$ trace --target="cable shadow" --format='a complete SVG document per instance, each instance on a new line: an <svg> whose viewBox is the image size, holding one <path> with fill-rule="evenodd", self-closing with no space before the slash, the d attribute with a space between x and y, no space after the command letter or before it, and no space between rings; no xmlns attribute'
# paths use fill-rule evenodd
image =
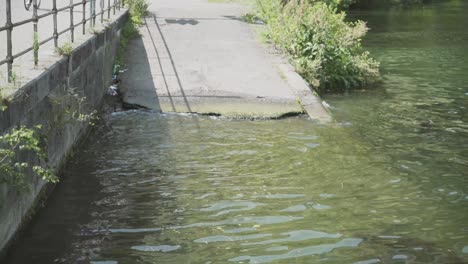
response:
<svg viewBox="0 0 468 264"><path fill-rule="evenodd" d="M186 24L193 25L197 25L199 22L195 19L191 19L181 18L179 19L165 19L166 23L171 24L188 25Z"/></svg>
<svg viewBox="0 0 468 264"><path fill-rule="evenodd" d="M152 14L153 20L156 27L163 43L167 53L173 70L177 81L178 86L184 101L189 113L193 113L193 111L189 103L182 84L179 74L175 65L174 60L166 40L157 21L157 18L155 14ZM152 36L151 32L148 27L148 31L152 41L154 48L156 51L156 53L159 54L157 50L156 45L154 41L154 37ZM158 61L160 65L161 69L161 71L163 71L161 60L160 56L158 55ZM163 77L164 79L166 83L166 88L168 92L168 95L170 95L169 91L169 87L167 85L167 81L165 77ZM165 76L164 72L162 72L162 76ZM172 104L172 97L171 99L170 98ZM146 23L146 19L145 17L145 21ZM174 111L175 109L173 105Z"/></svg>
<svg viewBox="0 0 468 264"><path fill-rule="evenodd" d="M157 59L161 71L161 75L167 92L171 107L173 112L176 112L176 110L174 102L172 98L173 97L169 89L169 86L163 66L162 67L161 57L157 47L153 36L147 22L146 17L144 17L145 26L148 32L148 34L151 40L152 45L154 49Z"/></svg>

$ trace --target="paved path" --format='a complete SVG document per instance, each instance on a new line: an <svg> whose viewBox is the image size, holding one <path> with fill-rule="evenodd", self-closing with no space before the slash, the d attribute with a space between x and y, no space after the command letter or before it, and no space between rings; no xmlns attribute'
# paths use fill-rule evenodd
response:
<svg viewBox="0 0 468 264"><path fill-rule="evenodd" d="M150 12L141 30L141 37L131 42L128 54L128 64L129 70L124 76L123 86L125 93L124 100L129 103L167 112L183 112L214 113L229 116L256 117L275 117L303 111L297 99L298 91L297 73L289 70L282 59L269 53L265 45L259 42L252 26L242 21L241 17L247 11L245 6L229 3L210 3L206 0L153 0L150 8ZM329 116L319 101L315 99L314 106L319 108L317 118L328 121ZM299 86L305 87L300 77Z"/></svg>

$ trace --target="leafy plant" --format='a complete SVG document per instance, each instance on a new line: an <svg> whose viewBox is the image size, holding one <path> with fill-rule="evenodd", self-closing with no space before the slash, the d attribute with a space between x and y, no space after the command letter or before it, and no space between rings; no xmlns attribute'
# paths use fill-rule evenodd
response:
<svg viewBox="0 0 468 264"><path fill-rule="evenodd" d="M133 23L131 21L127 21L123 28L122 29L120 39L119 46L116 57L116 64L123 65L124 65L124 61L127 48L130 41L132 39L138 36L139 32L137 26Z"/></svg>
<svg viewBox="0 0 468 264"><path fill-rule="evenodd" d="M53 174L51 169L46 166L33 165L25 161L25 154L29 153L36 156L41 162L45 162L47 159L43 146L44 144L39 132L42 126L37 126L32 129L30 129L23 126L21 127L12 129L12 130L0 136L0 183L4 183L22 190L28 189L24 177L25 172L30 169L44 180L48 182L57 182L58 178Z"/></svg>
<svg viewBox="0 0 468 264"><path fill-rule="evenodd" d="M363 86L379 80L379 63L372 59L368 53L362 49L361 41L369 29L363 21L351 22L345 22L346 14L337 10L337 6L343 1L326 1L330 3L320 1L290 0L286 2L278 0L256 0L260 16L266 22L267 35L278 47L291 56L291 60L297 71L313 86L321 90L343 90Z"/></svg>
<svg viewBox="0 0 468 264"><path fill-rule="evenodd" d="M257 17L255 14L250 13L246 13L246 14L242 16L242 21L243 21L250 24L254 24L256 23L258 18Z"/></svg>
<svg viewBox="0 0 468 264"><path fill-rule="evenodd" d="M149 5L149 3L145 0L127 0L126 3L127 4L129 8L130 16L132 23L138 26L140 26L141 25L143 21L143 17L146 16Z"/></svg>
<svg viewBox="0 0 468 264"><path fill-rule="evenodd" d="M56 120L54 120L55 123L63 126L77 122L87 122L91 125L94 125L94 122L97 118L97 110L88 111L89 107L87 103L87 98L83 96L78 93L76 88L71 88L66 91L65 94L57 95L59 94L52 94L48 96L52 101L53 105L57 107L57 112L61 112L56 115Z"/></svg>
<svg viewBox="0 0 468 264"><path fill-rule="evenodd" d="M149 5L147 1L143 0L129 0L125 2L129 9L130 13L130 20L126 22L126 23L122 29L121 33L119 46L116 57L115 63L120 65L124 65L125 55L129 41L134 38L138 37L139 35L138 27L143 23L143 17L147 14Z"/></svg>
<svg viewBox="0 0 468 264"><path fill-rule="evenodd" d="M70 42L66 42L61 46L56 48L56 52L60 55L65 56L70 56L72 54L73 50L72 44Z"/></svg>
<svg viewBox="0 0 468 264"><path fill-rule="evenodd" d="M102 32L102 30L96 27L90 27L88 30L89 33L96 35Z"/></svg>
<svg viewBox="0 0 468 264"><path fill-rule="evenodd" d="M8 184L8 186L13 187L21 191L25 191L29 188L25 179L25 174L30 170L47 182L56 183L59 179L53 172L53 170L46 165L47 161L46 146L45 138L41 132L43 126L37 126L30 128L22 126L4 132L0 137L0 184ZM70 89L65 96L60 97L51 95L54 105L60 105L57 116L62 116L63 125L74 122L89 122L91 125L96 118L96 111L87 111L86 97L80 96L75 89ZM3 99L0 98L0 111L6 110L6 106ZM31 155L37 159L39 165L29 163Z"/></svg>
<svg viewBox="0 0 468 264"><path fill-rule="evenodd" d="M45 164L47 160L47 155L45 149L45 145L44 138L40 132L42 128L41 126L36 126L32 128L28 128L21 126L5 132L0 136L0 184L7 184L18 189L18 190L23 191L28 189L24 176L26 171L30 170L40 177L45 181L54 183L58 182L58 178L48 166L33 165L26 161L27 154L35 156L39 161L39 163ZM7 107L5 104L6 100L0 95L0 111L4 111Z"/></svg>
<svg viewBox="0 0 468 264"><path fill-rule="evenodd" d="M13 84L14 85L16 85L18 80L18 75L15 71L11 71L11 75L10 77Z"/></svg>

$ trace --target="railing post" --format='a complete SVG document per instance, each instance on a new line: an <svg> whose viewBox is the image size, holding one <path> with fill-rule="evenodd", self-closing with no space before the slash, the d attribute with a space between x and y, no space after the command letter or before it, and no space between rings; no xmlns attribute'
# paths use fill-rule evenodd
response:
<svg viewBox="0 0 468 264"><path fill-rule="evenodd" d="M96 0L91 0L90 4L90 8L91 20L90 27L96 26L95 25L96 16L95 13L95 6Z"/></svg>
<svg viewBox="0 0 468 264"><path fill-rule="evenodd" d="M12 66L13 62L12 49L12 30L13 30L11 18L11 0L6 0L6 18L7 34L7 55L6 59L8 60L7 63L7 68L8 82L12 82Z"/></svg>
<svg viewBox="0 0 468 264"><path fill-rule="evenodd" d="M33 0L33 22L34 36L33 36L37 45L37 47L33 48L34 62L35 66L39 65L38 64L38 56L39 46L38 41L39 43L38 36L38 19L37 8L38 10L37 4L37 0Z"/></svg>
<svg viewBox="0 0 468 264"><path fill-rule="evenodd" d="M53 0L53 9L52 7L53 15L53 21L54 31L53 35L54 39L54 45L56 49L58 46L58 39L57 22L57 9L56 0Z"/></svg>
<svg viewBox="0 0 468 264"><path fill-rule="evenodd" d="M116 11L116 4L117 4L116 0L114 0L113 9L113 15L115 15Z"/></svg>
<svg viewBox="0 0 468 264"><path fill-rule="evenodd" d="M100 4L101 12L100 11L101 15L101 24L103 23L104 17L104 0L100 0Z"/></svg>
<svg viewBox="0 0 468 264"><path fill-rule="evenodd" d="M117 5L119 12L121 7L120 4L120 0L117 0Z"/></svg>
<svg viewBox="0 0 468 264"><path fill-rule="evenodd" d="M82 12L83 16L82 21L82 34L85 35L86 33L86 4L87 0L82 0L82 6L83 4Z"/></svg>
<svg viewBox="0 0 468 264"><path fill-rule="evenodd" d="M108 5L107 10L108 8L107 12L108 10L108 19L110 19L111 5L111 0L108 0Z"/></svg>
<svg viewBox="0 0 468 264"><path fill-rule="evenodd" d="M74 26L73 9L74 9L73 0L70 0L70 30L71 42L74 42Z"/></svg>

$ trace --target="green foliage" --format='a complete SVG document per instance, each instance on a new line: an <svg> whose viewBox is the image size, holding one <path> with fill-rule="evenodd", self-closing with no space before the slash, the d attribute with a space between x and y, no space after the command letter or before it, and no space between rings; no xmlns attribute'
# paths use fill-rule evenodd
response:
<svg viewBox="0 0 468 264"><path fill-rule="evenodd" d="M31 171L43 179L48 182L54 183L58 182L58 178L48 166L31 164L26 161L31 160L31 155L35 157L40 164L46 164L47 160L47 155L45 149L46 144L42 132L41 134L42 126L36 126L32 128L27 128L22 126L5 132L0 137L0 184L6 184L21 191L27 190L28 186L24 177L26 172ZM56 116L60 116L61 125L74 122L89 122L91 125L96 118L96 111L88 111L89 108L86 103L86 98L79 95L75 89L70 89L65 96L56 96L50 95L54 105L58 107ZM4 100L0 98L0 110L6 110Z"/></svg>
<svg viewBox="0 0 468 264"><path fill-rule="evenodd" d="M126 5L127 4L129 8L130 16L132 23L138 26L140 26L141 25L143 21L143 17L146 16L149 5L149 3L145 0L130 0L126 1Z"/></svg>
<svg viewBox="0 0 468 264"><path fill-rule="evenodd" d="M10 78L14 85L16 85L18 80L18 74L14 71L12 71L11 74Z"/></svg>
<svg viewBox="0 0 468 264"><path fill-rule="evenodd" d="M70 56L72 54L73 50L72 44L70 42L66 42L61 46L56 48L56 50L59 55L66 56Z"/></svg>
<svg viewBox="0 0 468 264"><path fill-rule="evenodd" d="M128 44L130 40L139 36L138 27L142 25L144 16L147 14L149 5L146 0L129 0L125 2L128 7L130 14L130 20L126 22L121 32L120 41L115 63L120 65L124 65L125 56Z"/></svg>
<svg viewBox="0 0 468 264"><path fill-rule="evenodd" d="M139 32L137 26L133 22L129 21L128 20L122 29L120 39L119 46L116 57L116 61L115 63L120 65L124 65L125 61L125 56L128 45L131 39L136 38L139 34Z"/></svg>
<svg viewBox="0 0 468 264"><path fill-rule="evenodd" d="M91 125L94 125L94 122L97 118L97 110L89 111L90 107L87 103L87 98L81 95L77 92L76 88L70 88L63 94L58 95L53 93L48 96L52 100L52 104L56 107L56 118L53 122L57 125L64 126L68 124L73 124L76 122L87 122Z"/></svg>
<svg viewBox="0 0 468 264"><path fill-rule="evenodd" d="M246 13L246 14L242 16L242 21L243 21L250 24L254 24L256 23L258 18L257 18L255 14L250 13Z"/></svg>
<svg viewBox="0 0 468 264"><path fill-rule="evenodd" d="M0 135L0 184L7 184L21 191L27 190L28 187L24 178L24 175L27 170L30 170L40 177L45 181L54 183L58 182L58 178L49 167L45 166L32 165L26 161L27 154L35 156L41 163L45 163L47 160L46 152L44 148L45 144L44 139L41 135L40 131L43 127L37 126L31 129L21 126L22 127L15 128ZM0 110L2 111L6 109L3 98L0 98Z"/></svg>
<svg viewBox="0 0 468 264"><path fill-rule="evenodd" d="M329 0L331 6L334 7L341 9L347 8L348 7L355 2L357 1L355 0Z"/></svg>
<svg viewBox="0 0 468 264"><path fill-rule="evenodd" d="M260 16L266 23L268 37L280 48L290 55L296 69L311 85L322 90L343 90L362 86L377 81L379 77L379 63L372 59L361 47L361 40L369 30L363 21L351 22L345 22L345 13L338 11L337 6L345 2L339 1L328 1L329 4L320 1L314 2L302 0L291 0L285 3L280 0L256 0Z"/></svg>
<svg viewBox="0 0 468 264"><path fill-rule="evenodd" d="M16 128L0 136L0 183L7 184L22 190L28 189L24 177L26 170L30 169L43 179L49 182L56 182L59 180L48 167L34 166L25 161L25 157L27 153L34 155L42 162L46 161L47 156L46 155L43 146L44 144L39 132L41 128L39 125L31 129L24 127Z"/></svg>
<svg viewBox="0 0 468 264"><path fill-rule="evenodd" d="M102 32L102 29L95 27L90 27L88 30L89 33L96 35Z"/></svg>
<svg viewBox="0 0 468 264"><path fill-rule="evenodd" d="M333 8L343 9L348 7L352 4L360 0L307 0L306 2L310 4L321 2L326 4ZM281 0L281 2L283 6L289 3L295 1L293 0Z"/></svg>

